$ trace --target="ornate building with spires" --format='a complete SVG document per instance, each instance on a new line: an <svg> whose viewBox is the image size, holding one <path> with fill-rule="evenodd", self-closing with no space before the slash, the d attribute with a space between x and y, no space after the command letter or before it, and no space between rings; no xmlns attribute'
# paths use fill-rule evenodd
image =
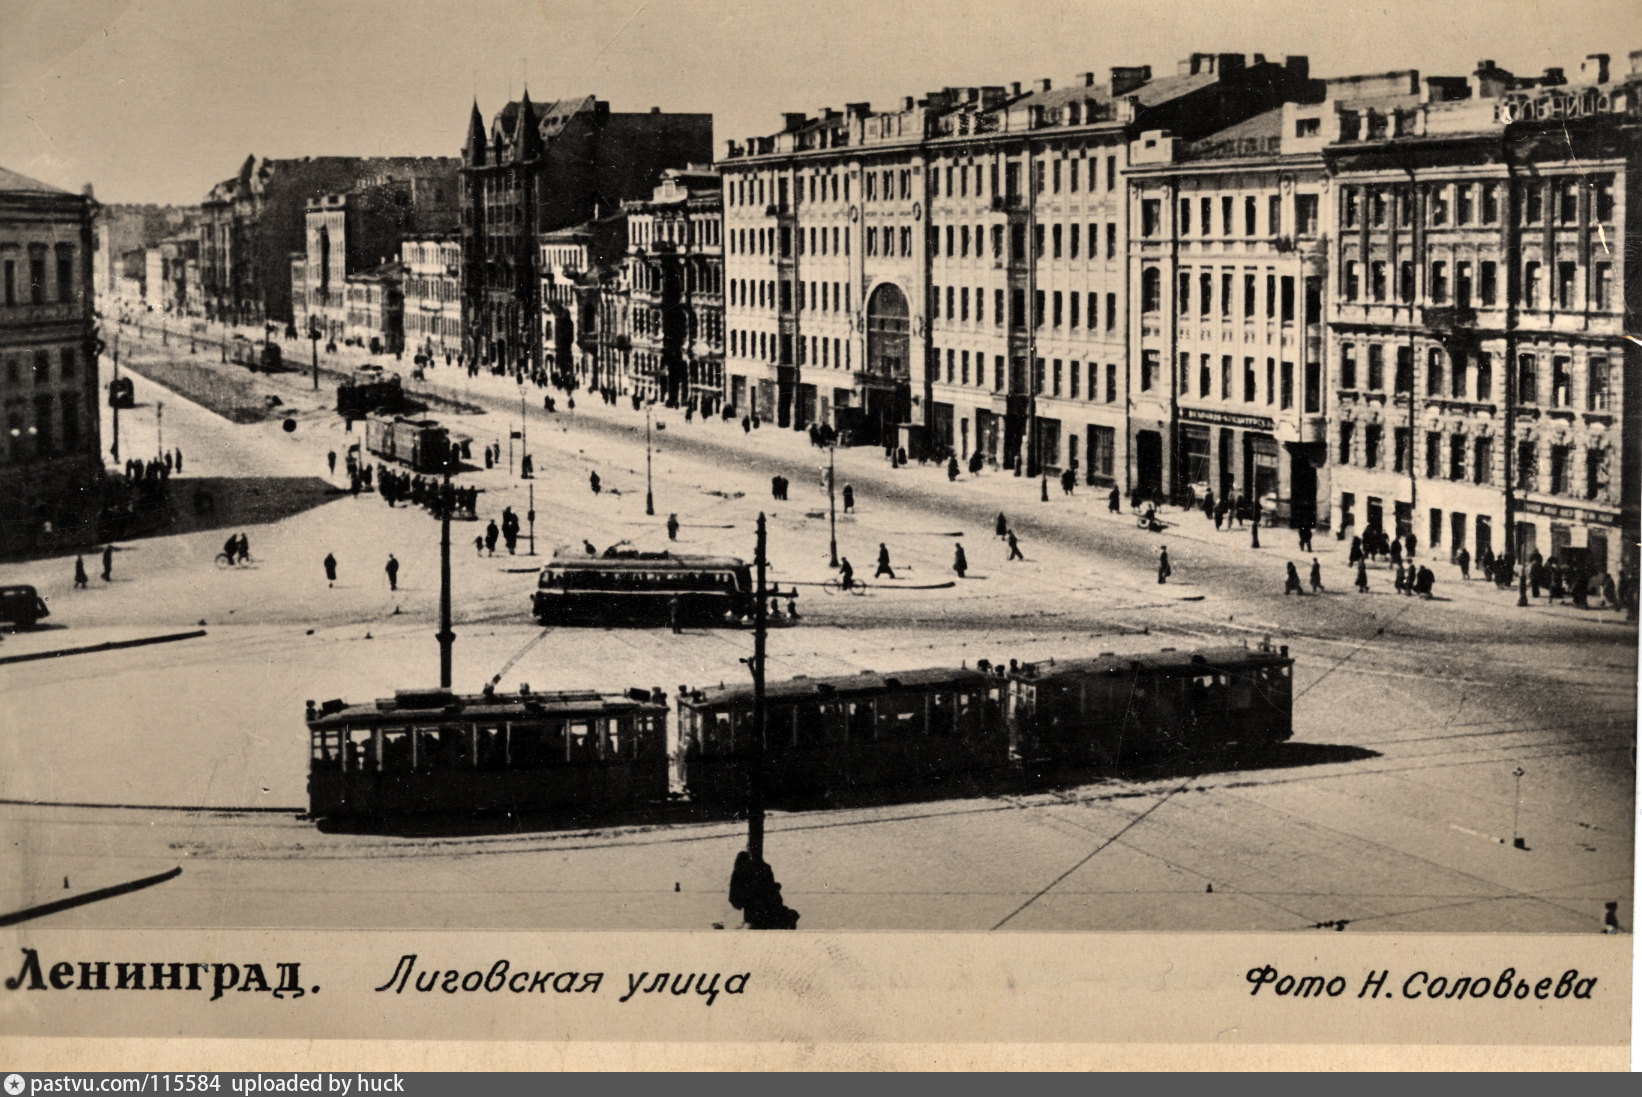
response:
<svg viewBox="0 0 1642 1097"><path fill-rule="evenodd" d="M471 113L461 172L462 287L465 354L498 371L513 369L533 372L542 368L539 235L598 218L601 211L614 212L623 201L648 197L662 170L710 160L712 148L712 116L663 112L657 107L646 113L613 113L607 103L589 95L536 106L527 93L498 112L487 130L476 102Z"/></svg>

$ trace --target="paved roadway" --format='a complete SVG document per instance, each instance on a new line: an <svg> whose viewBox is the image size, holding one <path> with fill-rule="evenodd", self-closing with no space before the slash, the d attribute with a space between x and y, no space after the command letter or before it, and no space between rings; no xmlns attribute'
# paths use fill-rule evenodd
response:
<svg viewBox="0 0 1642 1097"><path fill-rule="evenodd" d="M1283 598L1280 580L1293 533L1267 529L1261 551L1191 515L1158 539L1084 494L1040 504L1034 483L989 473L951 485L937 468L892 470L872 451L839 451L839 481L855 484L860 512L840 521L840 548L869 580L878 542L889 543L901 578L858 598L827 597L825 498L816 481L821 455L799 434L658 415L655 519L643 516L643 420L627 406L546 417L530 389L539 548L626 539L656 546L667 512L679 512L685 549L750 553L752 515L769 510L778 581L799 584L805 625L773 634L772 675L1274 638L1297 655L1296 741L1267 759L1217 772L1152 772L1046 792L991 792L773 816L768 851L789 900L812 929L1271 929L1592 931L1613 899L1630 925L1636 634L1611 613L1532 607L1437 568L1444 602L1397 598L1381 570L1374 594ZM2 905L8 911L182 864L182 877L149 890L52 916L53 925L695 928L734 921L723 890L743 829L733 821L670 823L643 819L583 830L402 836L323 834L301 820L305 697L369 697L433 677L438 528L424 514L344 496L249 531L256 567L219 573L208 562L227 533L218 530L136 542L117 555L117 583L75 594L66 563L0 566L0 579L43 585L62 633L7 638L4 646L93 640L208 621L207 640L0 667L13 732L0 767L0 816L15 835ZM512 669L502 688L717 682L742 672L745 633L660 634L580 629L556 634ZM347 440L297 377L261 381L291 408L299 427L235 426L139 379L139 402L166 401L166 442L184 446L190 474L263 479L325 476L324 454ZM464 526L456 562L458 688L475 688L537 633L523 613L533 561L475 556ZM512 383L439 369L429 381L490 410L463 422L478 441L505 437L520 407ZM486 516L526 508L526 488L500 470L474 472ZM1008 564L991 528L1001 508L1020 534L1028 561ZM951 590L912 589L947 580L954 539L966 544L972 577ZM1319 540L1329 585L1349 589L1340 546ZM1152 572L1158 541L1169 544L1177 579L1160 588ZM388 550L404 561L401 591L390 595L379 570ZM330 550L344 565L338 589L326 587L318 562ZM769 500L770 475L792 479L791 502ZM122 423L128 448L142 429L142 410ZM595 467L609 490L593 497L585 477Z"/></svg>

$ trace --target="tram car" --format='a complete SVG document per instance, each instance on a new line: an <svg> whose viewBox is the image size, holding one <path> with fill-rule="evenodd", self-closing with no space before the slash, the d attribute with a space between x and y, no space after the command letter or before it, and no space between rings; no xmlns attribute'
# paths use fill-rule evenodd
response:
<svg viewBox="0 0 1642 1097"><path fill-rule="evenodd" d="M108 403L111 408L131 409L135 406L133 381L128 377L117 377L110 381L108 388Z"/></svg>
<svg viewBox="0 0 1642 1097"><path fill-rule="evenodd" d="M507 813L584 814L668 798L667 701L663 693L637 689L615 694L590 691L532 693L526 685L516 694L457 695L447 690L402 691L369 704L349 705L339 700L308 704L307 720L311 747L308 785L310 818L363 821L422 815L461 816Z"/></svg>
<svg viewBox="0 0 1642 1097"><path fill-rule="evenodd" d="M354 370L346 381L337 387L337 413L351 419L363 418L372 413L394 415L404 410L405 400L401 379L398 374L388 372L377 366L365 366Z"/></svg>
<svg viewBox="0 0 1642 1097"><path fill-rule="evenodd" d="M1016 756L1045 768L1113 765L1132 760L1218 749L1233 745L1252 749L1288 740L1292 734L1292 661L1286 648L1262 649L1229 648L1182 652L1171 649L1136 655L1103 654L1095 658L1026 663L1011 672L1007 708L1010 741Z"/></svg>
<svg viewBox="0 0 1642 1097"><path fill-rule="evenodd" d="M977 669L932 668L884 674L868 672L844 676L793 679L767 685L763 779L766 796L802 798L857 787L924 784L1006 766L1010 757L1003 709L1007 681ZM675 781L681 779L692 801L735 802L746 798L749 778L748 762L756 747L751 684L691 691L679 697Z"/></svg>
<svg viewBox="0 0 1642 1097"><path fill-rule="evenodd" d="M533 614L542 625L593 626L624 625L657 627L669 624L675 598L680 625L708 626L721 625L752 615L755 607L750 568L740 558L619 550L608 550L597 556L558 550L540 573L532 602Z"/></svg>
<svg viewBox="0 0 1642 1097"><path fill-rule="evenodd" d="M276 372L282 368L282 354L280 346L270 343L256 343L237 334L229 343L228 352L229 360L234 363L246 366L251 372L257 372L259 368L265 372Z"/></svg>
<svg viewBox="0 0 1642 1097"><path fill-rule="evenodd" d="M385 460L405 465L419 472L443 472L451 455L452 443L448 430L435 419L371 415L365 419L365 439L367 452Z"/></svg>

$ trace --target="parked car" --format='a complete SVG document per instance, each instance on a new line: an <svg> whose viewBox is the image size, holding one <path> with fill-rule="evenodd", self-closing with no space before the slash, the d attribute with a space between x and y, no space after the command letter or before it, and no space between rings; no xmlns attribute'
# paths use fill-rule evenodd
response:
<svg viewBox="0 0 1642 1097"><path fill-rule="evenodd" d="M49 616L49 609L34 587L29 585L0 586L0 622L10 623L19 628L33 628L41 618Z"/></svg>

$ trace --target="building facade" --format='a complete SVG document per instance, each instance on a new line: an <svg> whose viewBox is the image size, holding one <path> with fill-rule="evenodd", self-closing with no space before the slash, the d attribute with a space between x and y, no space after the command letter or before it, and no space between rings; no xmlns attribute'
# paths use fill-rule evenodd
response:
<svg viewBox="0 0 1642 1097"><path fill-rule="evenodd" d="M461 311L460 236L454 233L412 233L403 238L400 246L403 280L404 341L407 349L431 359L454 359L461 350Z"/></svg>
<svg viewBox="0 0 1642 1097"><path fill-rule="evenodd" d="M675 407L693 403L705 414L712 414L722 401L724 340L722 221L722 198L719 175L708 167L666 170L649 200L624 203L629 239L622 280L628 299L627 318L631 343L626 388Z"/></svg>
<svg viewBox="0 0 1642 1097"><path fill-rule="evenodd" d="M1307 85L1306 62L1198 54L1173 75L1154 78L1149 67L1116 68L1103 83L1086 73L1059 90L1047 79L1028 86L947 88L880 113L861 103L815 116L789 115L782 133L731 145L724 161L728 399L739 410L798 427L825 421L854 442L903 446L912 454L971 456L1031 473L1075 467L1093 484L1124 480L1128 458L1127 301L1129 208L1124 182L1130 140L1143 129L1166 127L1193 136L1268 109Z"/></svg>
<svg viewBox="0 0 1642 1097"><path fill-rule="evenodd" d="M1633 332L1642 290L1636 242L1642 129L1642 51L1619 74L1604 54L1588 57L1572 81L1559 69L1523 79L1484 61L1469 79L1429 80L1421 92L1338 113L1338 132L1325 154L1335 183L1331 352L1337 401L1331 503L1340 537L1376 527L1391 535L1412 534L1434 552L1557 557L1595 573L1635 567L1642 447L1637 436L1639 347L1625 338L1627 313Z"/></svg>
<svg viewBox="0 0 1642 1097"><path fill-rule="evenodd" d="M315 197L395 184L409 192L411 206L423 212L424 222L418 230L437 230L428 220L435 210L454 223L458 161L452 158L412 157L321 157L275 160L250 156L235 176L214 186L201 204L199 239L202 296L207 318L238 323L275 322L294 325L296 312L291 294L291 255L298 250L309 250L310 287L317 273L307 241L307 210Z"/></svg>
<svg viewBox="0 0 1642 1097"><path fill-rule="evenodd" d="M0 555L11 555L94 539L101 502L102 465L97 397L99 344L94 322L93 223L95 204L90 196L68 193L0 168L0 365Z"/></svg>
<svg viewBox="0 0 1642 1097"><path fill-rule="evenodd" d="M540 235L596 219L622 202L648 195L662 169L710 159L712 148L711 115L663 113L658 108L643 114L615 113L594 97L563 100L537 107L526 93L521 100L507 104L495 117L488 132L475 102L463 156L461 213L464 340L466 355L490 367L530 373L543 367Z"/></svg>
<svg viewBox="0 0 1642 1097"><path fill-rule="evenodd" d="M543 368L556 383L565 388L619 389L631 346L630 333L609 332L601 323L606 295L625 295L622 266L627 248L627 214L617 213L592 221L542 234L538 237Z"/></svg>
<svg viewBox="0 0 1642 1097"><path fill-rule="evenodd" d="M404 321L403 266L395 260L366 271L349 274L345 282L346 315L343 338L374 353L401 355L405 348L403 325Z"/></svg>

